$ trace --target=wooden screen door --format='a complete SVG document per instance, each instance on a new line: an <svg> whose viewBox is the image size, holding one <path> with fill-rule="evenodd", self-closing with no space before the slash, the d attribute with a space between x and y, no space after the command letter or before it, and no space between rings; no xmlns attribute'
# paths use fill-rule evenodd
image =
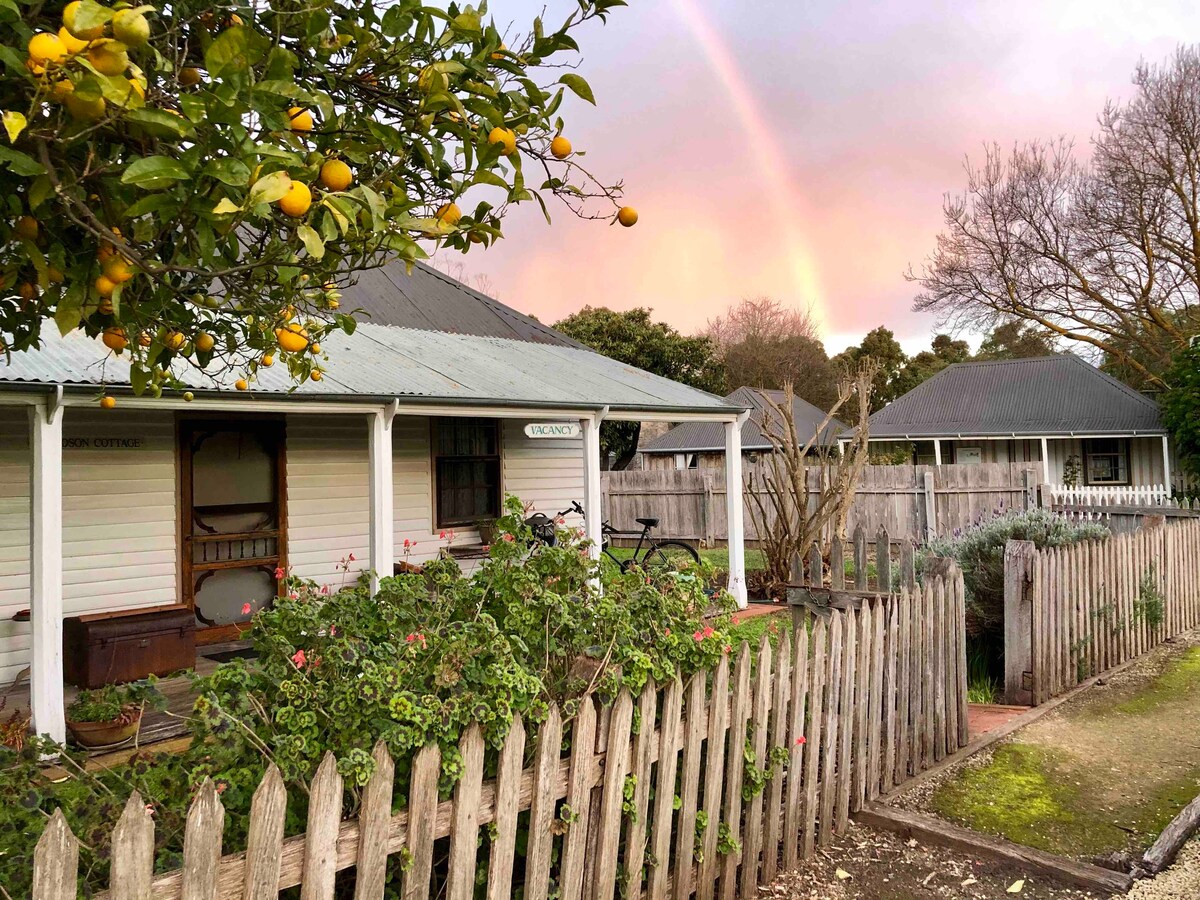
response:
<svg viewBox="0 0 1200 900"><path fill-rule="evenodd" d="M284 421L275 419L250 422L186 420L181 427L183 537L182 542L184 602L196 612L198 641L208 643L235 638L256 611L271 604L281 587L275 576L276 568L286 568L286 509Z"/></svg>

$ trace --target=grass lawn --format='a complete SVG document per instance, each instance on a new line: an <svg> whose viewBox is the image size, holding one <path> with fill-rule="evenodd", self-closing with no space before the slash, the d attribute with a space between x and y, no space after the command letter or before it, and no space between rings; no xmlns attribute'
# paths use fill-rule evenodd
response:
<svg viewBox="0 0 1200 900"><path fill-rule="evenodd" d="M1193 632L1175 645L1163 645L1127 670L1094 687L1013 735L1011 740L965 763L939 784L928 801L931 809L949 820L1035 848L1084 859L1120 851L1140 853L1200 790L1200 747L1196 741L1196 723L1200 718L1200 634Z"/></svg>
<svg viewBox="0 0 1200 900"><path fill-rule="evenodd" d="M734 617L737 622L729 629L730 644L737 646L746 641L753 649L757 648L764 633L769 633L772 646L777 646L780 636L790 636L792 631L791 614L787 608L783 607L774 612L747 617L742 617L735 613Z"/></svg>

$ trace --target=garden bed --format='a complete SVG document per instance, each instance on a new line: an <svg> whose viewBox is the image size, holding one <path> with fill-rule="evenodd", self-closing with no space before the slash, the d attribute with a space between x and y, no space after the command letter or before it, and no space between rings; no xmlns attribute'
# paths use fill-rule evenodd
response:
<svg viewBox="0 0 1200 900"><path fill-rule="evenodd" d="M1200 632L1192 631L1156 649L1126 669L1105 679L1000 743L903 796L897 803L904 808L936 814L947 820L1030 847L1086 861L1138 856L1171 820L1200 790L1200 743L1195 724L1200 718Z"/></svg>

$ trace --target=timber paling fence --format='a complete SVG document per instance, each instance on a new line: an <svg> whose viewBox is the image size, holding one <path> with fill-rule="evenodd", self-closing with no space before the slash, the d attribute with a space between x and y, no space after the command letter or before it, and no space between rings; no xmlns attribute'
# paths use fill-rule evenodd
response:
<svg viewBox="0 0 1200 900"><path fill-rule="evenodd" d="M1004 510L1033 508L1038 505L1037 486L1041 478L1040 463L985 463L935 466L865 466L848 516L847 531L851 533L861 526L869 535L886 528L894 540L923 543L935 536L944 537ZM651 516L661 519L655 536L693 541L715 547L728 539L724 469L690 469L686 470L626 470L601 473L604 516L620 531L640 532L635 518ZM745 485L745 540L757 541L750 494L753 489L767 496L756 473L762 464L747 463ZM824 473L815 465L807 473L809 503L815 504Z"/></svg>
<svg viewBox="0 0 1200 900"><path fill-rule="evenodd" d="M636 699L626 692L602 709L588 696L566 725L556 705L531 735L518 717L495 755L475 724L461 737L461 775L449 797L439 798L440 750L430 744L415 754L402 808L393 812L396 767L382 743L373 750L376 765L355 818L342 820L344 787L333 757L327 754L310 783L306 833L284 837L287 792L278 770L271 766L253 797L245 852L221 855L225 813L211 782L205 782L188 811L181 870L154 875L154 821L138 795L131 796L112 835L110 886L103 899L183 898L193 900L274 898L281 889L299 885L302 900L325 900L348 891L351 876L356 900L382 898L397 856L403 858L401 897L469 900L481 884L490 900L510 897L523 884L525 900L634 897L665 898L757 896L757 887L811 855L845 827L851 813L967 744L962 577L952 566L920 589L861 599L856 607L822 610L774 648L766 635L754 653L746 644L712 671L646 688ZM73 900L77 895L78 844L61 812L55 812L35 848L33 900Z"/></svg>
<svg viewBox="0 0 1200 900"><path fill-rule="evenodd" d="M1200 625L1200 518L1172 519L1137 531L1066 547L1035 549L1031 542L1010 541L1005 552L1005 681L1008 701L1041 704L1092 676L1100 674L1142 654L1175 635Z"/></svg>

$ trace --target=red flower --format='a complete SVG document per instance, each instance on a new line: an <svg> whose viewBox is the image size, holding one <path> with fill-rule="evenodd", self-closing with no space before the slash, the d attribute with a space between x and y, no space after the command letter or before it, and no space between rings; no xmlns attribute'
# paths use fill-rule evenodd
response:
<svg viewBox="0 0 1200 900"><path fill-rule="evenodd" d="M724 647L724 651L727 655L728 654L730 653L732 649L731 645L727 645Z"/></svg>
<svg viewBox="0 0 1200 900"><path fill-rule="evenodd" d="M795 744L798 746L806 744L806 737L802 735L796 738Z"/></svg>
<svg viewBox="0 0 1200 900"><path fill-rule="evenodd" d="M306 663L306 655L304 650L300 648L291 658L293 664L298 668L302 668Z"/></svg>
<svg viewBox="0 0 1200 900"><path fill-rule="evenodd" d="M706 638L712 637L715 632L712 627L706 626L703 631L703 637Z"/></svg>
<svg viewBox="0 0 1200 900"><path fill-rule="evenodd" d="M412 545L412 541L406 538L403 542L403 547L408 550Z"/></svg>
<svg viewBox="0 0 1200 900"><path fill-rule="evenodd" d="M293 591L289 593L289 598L294 600L299 599L299 595L298 593Z"/></svg>
<svg viewBox="0 0 1200 900"><path fill-rule="evenodd" d="M286 575L285 570L281 567L277 567L274 572L274 576L276 580L282 580Z"/></svg>
<svg viewBox="0 0 1200 900"><path fill-rule="evenodd" d="M439 539L444 540L446 539L446 532L447 531L443 530L439 533Z"/></svg>
<svg viewBox="0 0 1200 900"><path fill-rule="evenodd" d="M406 636L406 642L411 643L415 641L417 637L415 633L411 633Z"/></svg>
<svg viewBox="0 0 1200 900"><path fill-rule="evenodd" d="M246 602L243 606L241 610L241 615L249 615L252 611L252 607L250 603Z"/></svg>
<svg viewBox="0 0 1200 900"><path fill-rule="evenodd" d="M693 639L697 642L703 641L703 635L701 631L698 630L693 633Z"/></svg>
<svg viewBox="0 0 1200 900"><path fill-rule="evenodd" d="M337 629L336 625L331 625L329 631L329 635L332 637L337 635Z"/></svg>
<svg viewBox="0 0 1200 900"><path fill-rule="evenodd" d="M664 635L668 637L671 635L671 631L669 628L665 629L664 630Z"/></svg>
<svg viewBox="0 0 1200 900"><path fill-rule="evenodd" d="M506 542L512 542L515 540L514 536L510 533L505 533L502 535L502 539Z"/></svg>
<svg viewBox="0 0 1200 900"><path fill-rule="evenodd" d="M352 562L355 561L355 557L353 553L348 554L348 561Z"/></svg>
<svg viewBox="0 0 1200 900"><path fill-rule="evenodd" d="M735 625L739 624L739 620L737 616L733 616L731 620L732 624Z"/></svg>
<svg viewBox="0 0 1200 900"><path fill-rule="evenodd" d="M329 586L327 584L321 586L320 593L323 594L329 594L330 590Z"/></svg>

